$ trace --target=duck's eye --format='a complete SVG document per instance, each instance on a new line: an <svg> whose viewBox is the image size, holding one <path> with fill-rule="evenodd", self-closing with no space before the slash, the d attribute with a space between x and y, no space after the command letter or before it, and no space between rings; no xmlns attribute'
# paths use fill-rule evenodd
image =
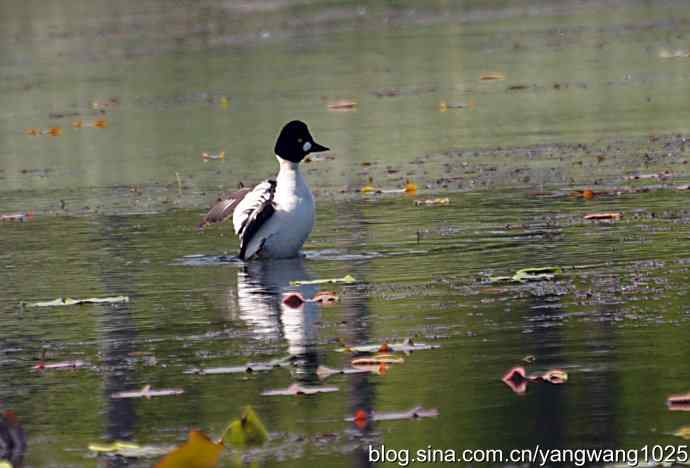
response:
<svg viewBox="0 0 690 468"><path fill-rule="evenodd" d="M303 140L302 138L298 138L297 142L298 140L298 144L299 142L300 144L304 141Z"/></svg>

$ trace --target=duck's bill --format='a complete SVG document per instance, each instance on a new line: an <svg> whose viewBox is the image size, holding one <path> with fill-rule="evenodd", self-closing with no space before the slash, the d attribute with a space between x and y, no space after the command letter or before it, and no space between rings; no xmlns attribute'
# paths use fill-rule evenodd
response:
<svg viewBox="0 0 690 468"><path fill-rule="evenodd" d="M308 151L312 153L315 152L323 152L328 151L331 149L330 148L323 146L315 142L313 142L311 149Z"/></svg>

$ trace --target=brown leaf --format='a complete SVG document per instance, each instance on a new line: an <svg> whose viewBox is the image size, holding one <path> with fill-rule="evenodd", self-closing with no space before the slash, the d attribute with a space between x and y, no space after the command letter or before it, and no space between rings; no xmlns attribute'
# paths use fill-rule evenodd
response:
<svg viewBox="0 0 690 468"><path fill-rule="evenodd" d="M619 212L604 212L602 213L593 213L585 215L584 218L586 220L620 220L623 216L623 214Z"/></svg>

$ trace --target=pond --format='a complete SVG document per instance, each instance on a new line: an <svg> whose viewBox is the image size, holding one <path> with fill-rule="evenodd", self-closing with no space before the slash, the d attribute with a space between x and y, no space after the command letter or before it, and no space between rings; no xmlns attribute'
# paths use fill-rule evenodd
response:
<svg viewBox="0 0 690 468"><path fill-rule="evenodd" d="M267 444L250 450L225 449L219 466L369 466L370 448L423 449L635 448L686 444L676 431L688 424L686 413L668 410L666 397L690 391L690 368L682 361L688 353L690 226L688 151L690 77L686 5L676 1L540 2L355 2L148 2L4 3L0 23L0 213L28 212L24 222L0 221L0 371L0 410L13 410L28 436L22 466L153 466L195 428L217 439L247 404L253 407L271 435ZM278 169L271 151L280 126L296 117L308 123L316 140L334 150L302 166L317 199L317 226L304 247L305 258L243 263L234 258L239 246L228 224L196 230L202 215L219 193L269 177ZM323 377L323 368L349 368L356 353L342 347L402 342L408 339L433 348L394 354L405 361L362 373ZM531 382L514 390L500 379L514 366L536 375L554 369L567 372L566 383ZM158 449L141 458L96 454L88 445L123 440ZM281 297L292 290L312 299L319 291L336 291L337 304L288 307ZM29 308L30 303L55 299L128 296L129 302ZM262 396L295 383L338 387L335 392L296 396ZM185 390L181 395L131 399L112 398L117 393L146 387ZM537 281L495 281L528 267L551 267L556 275ZM438 410L436 417L375 421L372 416L418 408ZM212 372L249 363L281 363L251 372ZM350 274L355 283L293 285L295 281L342 278ZM36 370L35 366L78 360L75 368ZM361 410L371 415L365 423L348 421ZM407 179L417 184L416 193L401 193ZM593 213L614 213L605 220L583 219ZM368 183L381 191L363 194ZM202 153L225 156L205 161Z"/></svg>

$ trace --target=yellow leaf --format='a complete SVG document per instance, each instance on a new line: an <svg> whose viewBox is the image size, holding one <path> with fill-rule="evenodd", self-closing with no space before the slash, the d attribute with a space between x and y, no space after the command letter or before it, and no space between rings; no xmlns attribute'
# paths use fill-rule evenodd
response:
<svg viewBox="0 0 690 468"><path fill-rule="evenodd" d="M137 449L141 447L137 444L133 443L124 441L115 441L109 444L93 443L88 446L89 450L96 452L103 453L119 452L126 449Z"/></svg>
<svg viewBox="0 0 690 468"><path fill-rule="evenodd" d="M254 446L263 444L268 438L268 433L263 424L251 406L247 406L243 410L240 418L230 423L223 434L223 442L238 447Z"/></svg>
<svg viewBox="0 0 690 468"><path fill-rule="evenodd" d="M369 193L378 191L378 189L374 187L373 182L373 178L369 176L368 182L369 183L359 190L363 193Z"/></svg>
<svg viewBox="0 0 690 468"><path fill-rule="evenodd" d="M417 189L417 188L416 184L408 179L407 179L405 184L404 191L404 192L409 193L416 193Z"/></svg>
<svg viewBox="0 0 690 468"><path fill-rule="evenodd" d="M224 447L222 443L214 443L207 435L200 431L191 431L188 437L188 441L168 454L160 463L156 465L156 468L217 468L219 459Z"/></svg>

